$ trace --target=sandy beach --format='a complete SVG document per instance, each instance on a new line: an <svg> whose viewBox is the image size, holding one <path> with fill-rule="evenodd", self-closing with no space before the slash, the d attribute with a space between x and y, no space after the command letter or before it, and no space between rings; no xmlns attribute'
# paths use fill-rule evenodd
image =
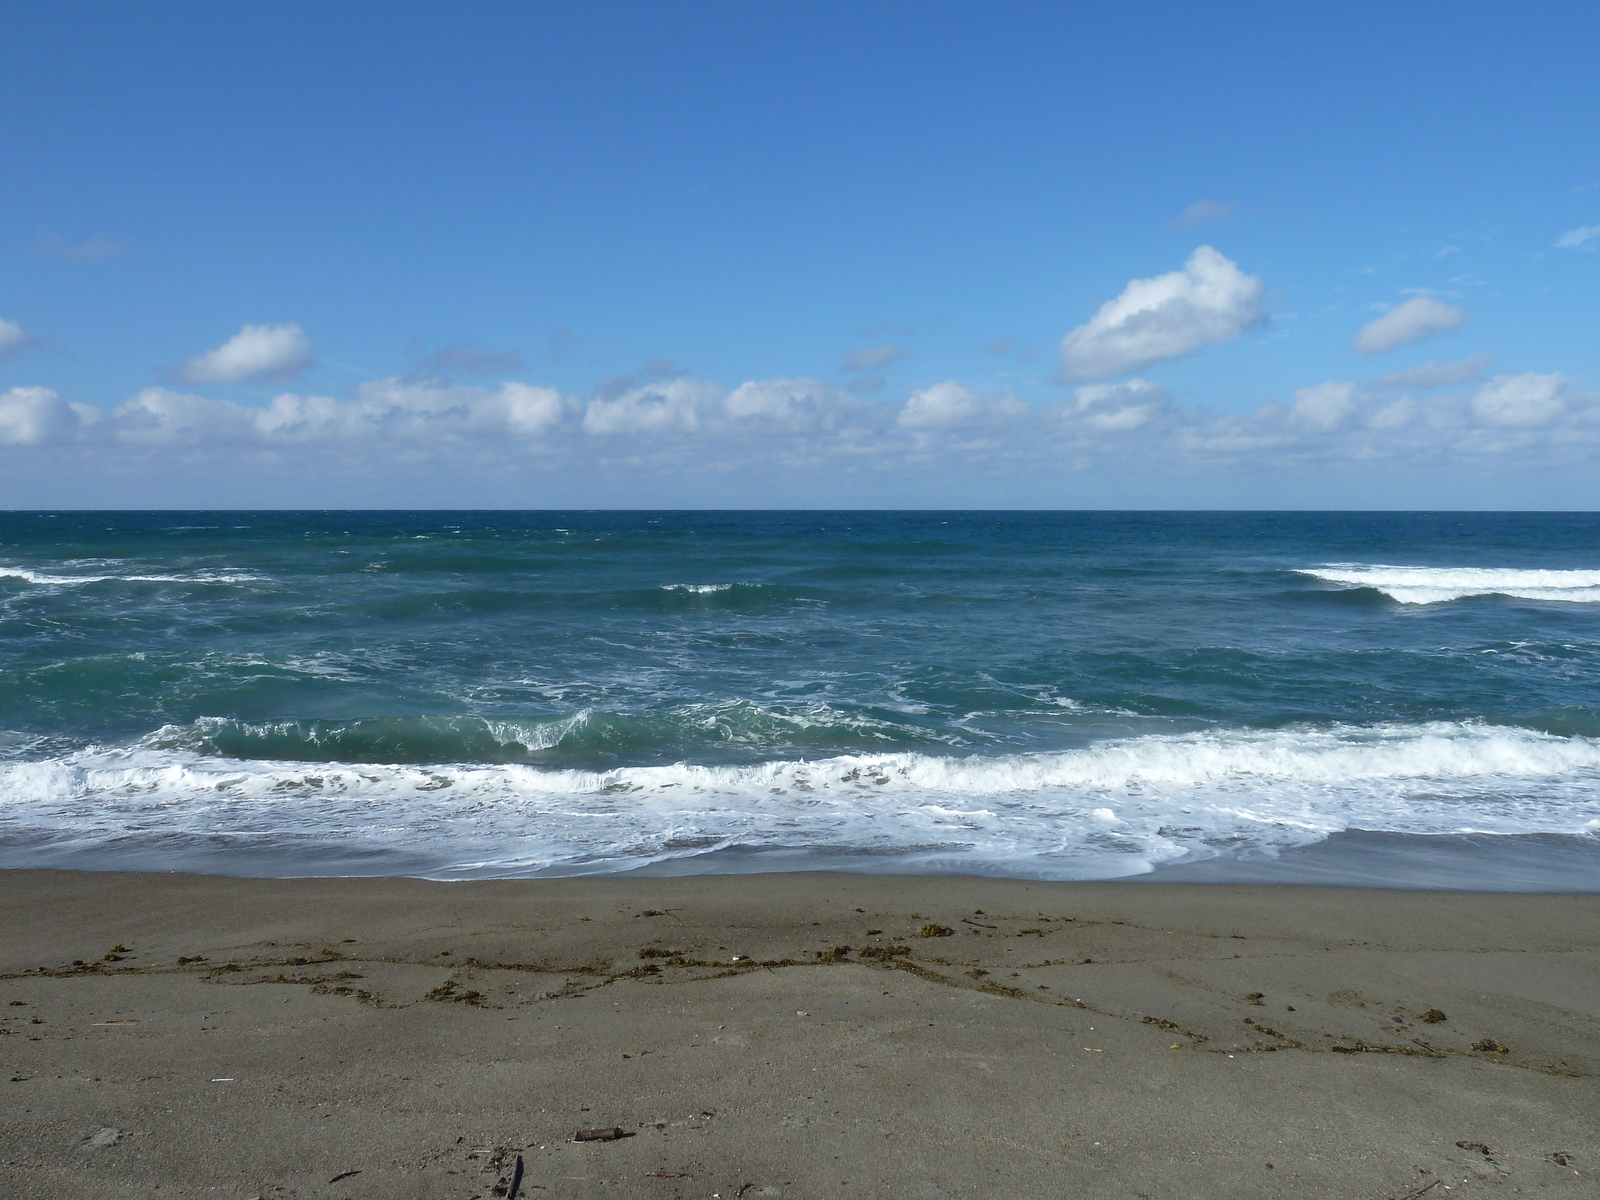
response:
<svg viewBox="0 0 1600 1200"><path fill-rule="evenodd" d="M981 879L809 874L443 883L398 879L240 880L197 875L15 871L2 872L0 1192L16 1197L498 1197L678 1197L1402 1197L1515 1193L1593 1196L1600 1159L1600 897L1404 892L1330 888L1035 883ZM578 1129L620 1130L614 1141L573 1141Z"/></svg>

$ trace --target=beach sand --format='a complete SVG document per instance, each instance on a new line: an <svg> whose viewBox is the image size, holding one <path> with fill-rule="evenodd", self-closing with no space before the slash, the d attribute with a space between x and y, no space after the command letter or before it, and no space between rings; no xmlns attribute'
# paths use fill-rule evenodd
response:
<svg viewBox="0 0 1600 1200"><path fill-rule="evenodd" d="M1379 1197L1600 1194L1600 897L806 874L441 883L396 879L245 880L187 875L0 871L0 1193L15 1197L459 1198L505 1195L520 1155L522 1197ZM621 1128L619 1140L573 1142L576 1129Z"/></svg>

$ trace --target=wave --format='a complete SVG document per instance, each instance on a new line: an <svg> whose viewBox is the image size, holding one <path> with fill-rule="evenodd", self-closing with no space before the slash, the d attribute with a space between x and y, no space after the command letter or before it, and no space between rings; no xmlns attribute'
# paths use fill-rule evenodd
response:
<svg viewBox="0 0 1600 1200"><path fill-rule="evenodd" d="M958 736L947 730L925 728L863 712L848 712L825 704L759 705L743 701L684 704L668 710L637 714L585 708L565 716L542 719L497 719L473 716L366 718L346 721L310 720L251 722L225 718L203 718L188 724L164 726L140 741L143 748L181 750L236 759L387 764L548 762L607 756L607 761L648 759L709 752L772 755L954 742Z"/></svg>
<svg viewBox="0 0 1600 1200"><path fill-rule="evenodd" d="M95 575L66 575L45 573L17 567L0 566L0 579L9 578L40 586L73 586L107 582L169 583L201 584L262 582L267 577L253 574L221 571L201 571L188 574L128 575L99 574Z"/></svg>
<svg viewBox="0 0 1600 1200"><path fill-rule="evenodd" d="M684 763L605 770L558 770L517 763L364 765L222 758L159 742L0 765L0 843L114 855L157 846L173 866L197 850L276 862L275 873L292 874L307 847L350 855L407 854L414 873L443 877L614 872L726 850L827 854L890 869L959 870L1049 878L1113 877L1146 871L1161 863L1303 845L1351 828L1400 833L1600 833L1600 739L1554 736L1520 728L1438 722L1134 737L1052 754L954 757L908 752L718 766Z"/></svg>
<svg viewBox="0 0 1600 1200"><path fill-rule="evenodd" d="M1298 569L1297 573L1333 583L1376 590L1403 604L1423 604L1447 602L1471 596L1499 595L1528 600L1600 603L1600 570L1465 568L1442 568L1352 564L1332 564L1323 567Z"/></svg>
<svg viewBox="0 0 1600 1200"><path fill-rule="evenodd" d="M711 611L756 613L777 611L797 603L815 603L820 597L789 585L772 583L675 584L626 586L580 590L533 585L526 579L508 576L500 579L488 578L446 590L416 589L387 596L376 610L389 620L436 614L443 607L478 614L537 611L570 612L577 606L590 611L614 610L650 614L704 613Z"/></svg>
<svg viewBox="0 0 1600 1200"><path fill-rule="evenodd" d="M676 582L635 589L621 589L597 595L592 599L621 607L668 612L701 610L706 609L755 612L821 599L821 595L814 589L799 588L787 583L741 581L737 582L703 583Z"/></svg>

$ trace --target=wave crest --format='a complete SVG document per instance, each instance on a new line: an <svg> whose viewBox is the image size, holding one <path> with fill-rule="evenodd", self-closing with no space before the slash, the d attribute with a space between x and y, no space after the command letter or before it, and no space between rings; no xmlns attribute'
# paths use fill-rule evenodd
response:
<svg viewBox="0 0 1600 1200"><path fill-rule="evenodd" d="M1331 564L1324 567L1298 569L1297 573L1329 582L1376 590L1403 604L1423 604L1447 602L1471 596L1498 595L1531 600L1600 603L1600 570L1512 569L1488 568L1445 568L1350 564Z"/></svg>
<svg viewBox="0 0 1600 1200"><path fill-rule="evenodd" d="M586 708L560 717L515 719L466 716L248 722L226 718L202 718L190 724L164 726L140 741L149 750L182 750L234 759L385 764L496 763L570 763L725 755L768 758L776 754L830 753L908 743L939 744L957 740L950 732L916 726L869 713L845 711L825 704L759 705L744 701L685 704L661 712L633 713Z"/></svg>
<svg viewBox="0 0 1600 1200"><path fill-rule="evenodd" d="M51 574L18 567L0 566L0 579L13 579L39 586L74 586L110 582L206 584L232 584L264 581L267 577L248 573L221 571L199 571L188 574L118 575L113 574L73 575Z"/></svg>

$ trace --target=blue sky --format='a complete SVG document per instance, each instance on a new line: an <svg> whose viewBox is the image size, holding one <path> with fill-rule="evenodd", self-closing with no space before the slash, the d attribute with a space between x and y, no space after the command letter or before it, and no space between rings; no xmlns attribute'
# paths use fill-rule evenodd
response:
<svg viewBox="0 0 1600 1200"><path fill-rule="evenodd" d="M1592 4L1103 5L807 4L145 5L7 5L7 66L0 89L0 505L35 506L444 505L1594 507L1600 491L1600 91L1592 83L1600 13Z"/></svg>

